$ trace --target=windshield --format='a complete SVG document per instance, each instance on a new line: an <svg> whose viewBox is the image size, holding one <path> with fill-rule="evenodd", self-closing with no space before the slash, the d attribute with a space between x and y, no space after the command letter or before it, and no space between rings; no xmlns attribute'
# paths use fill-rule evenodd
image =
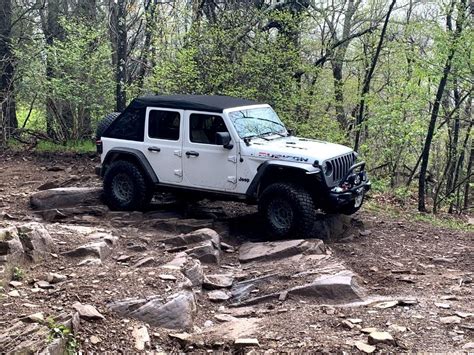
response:
<svg viewBox="0 0 474 355"><path fill-rule="evenodd" d="M248 138L272 134L287 135L287 130L275 112L271 107L262 107L260 108L253 108L233 111L229 113L229 117L235 128L240 138Z"/></svg>

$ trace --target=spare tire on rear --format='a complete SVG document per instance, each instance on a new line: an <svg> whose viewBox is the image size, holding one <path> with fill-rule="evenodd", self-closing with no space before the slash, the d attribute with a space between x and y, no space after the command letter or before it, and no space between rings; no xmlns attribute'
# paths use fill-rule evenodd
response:
<svg viewBox="0 0 474 355"><path fill-rule="evenodd" d="M96 134L96 140L100 139L106 130L112 123L120 114L120 112L113 112L108 114L99 122L99 123L97 127Z"/></svg>

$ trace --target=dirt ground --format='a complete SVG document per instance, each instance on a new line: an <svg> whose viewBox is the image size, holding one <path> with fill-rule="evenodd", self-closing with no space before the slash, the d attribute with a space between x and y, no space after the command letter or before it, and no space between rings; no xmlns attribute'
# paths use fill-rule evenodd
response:
<svg viewBox="0 0 474 355"><path fill-rule="evenodd" d="M370 327L389 332L395 340L389 344L377 345L377 351L402 352L408 351L437 352L473 351L474 333L474 291L473 287L474 267L474 230L468 231L436 227L428 223L416 222L408 212L397 218L385 213L362 210L356 218L364 224L363 232L335 241L327 241L330 251L358 275L359 283L370 297L391 300L417 300L387 308L377 308L371 303L341 306L322 305L303 299L290 298L284 301L270 301L253 306L249 311L250 317L258 320L258 328L253 337L258 338L260 351L291 351L356 352L354 341L367 341L367 335L360 329ZM159 241L169 233L155 228L145 222L135 223L133 214L125 218L81 217L54 224L46 223L53 238L58 241L55 256L42 263L25 266L23 297L15 298L0 298L0 329L6 329L13 321L31 313L41 311L50 316L72 310L71 305L77 301L94 305L106 318L102 321L82 322L77 338L81 351L134 351L132 330L137 321L122 318L107 309L106 304L113 300L134 296L148 296L159 290L165 292L169 281L157 280L153 267L131 269L130 264L115 262L118 255L127 254L135 260L144 255L155 256L158 265L167 262L174 257L165 251ZM58 155L18 153L6 153L0 156L0 227L8 222L30 221L36 219L28 204L30 194L48 181L53 186L100 186L100 180L94 176L93 169L98 162L94 155ZM224 241L236 247L246 241L260 241L265 239L255 216L255 208L239 204L214 202L207 205L210 210L215 209L218 221L230 231L223 234ZM62 257L60 253L87 241L87 228L99 229L120 237L118 244L109 260L98 270L94 268L80 268L70 259ZM172 331L150 327L151 350L166 351L217 350L237 350L233 344L214 340L190 344L169 336ZM50 271L67 274L72 281L58 288L36 293L29 292L34 282ZM203 297L198 299L198 315L194 325L200 329L205 329L204 323L222 310L222 304L215 304ZM222 265L229 269L236 267L238 253L227 253ZM145 251L130 251L131 244L146 244ZM84 233L71 229L69 225L85 227ZM453 322L445 320L449 316L455 316ZM91 342L92 335L100 339L97 341ZM6 284L4 293L10 290Z"/></svg>

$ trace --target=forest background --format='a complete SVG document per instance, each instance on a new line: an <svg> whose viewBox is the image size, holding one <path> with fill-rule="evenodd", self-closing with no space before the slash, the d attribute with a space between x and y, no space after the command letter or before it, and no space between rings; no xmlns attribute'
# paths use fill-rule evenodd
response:
<svg viewBox="0 0 474 355"><path fill-rule="evenodd" d="M472 109L473 75L473 24L474 4L466 0L245 0L241 1L198 0L0 0L0 150L26 145L27 149L94 150L94 132L98 122L110 111L122 111L135 96L146 94L222 94L253 99L271 104L286 124L302 136L342 143L354 147L367 162L375 191L389 191L395 196L414 204L421 211L464 213L471 210L473 175Z"/></svg>

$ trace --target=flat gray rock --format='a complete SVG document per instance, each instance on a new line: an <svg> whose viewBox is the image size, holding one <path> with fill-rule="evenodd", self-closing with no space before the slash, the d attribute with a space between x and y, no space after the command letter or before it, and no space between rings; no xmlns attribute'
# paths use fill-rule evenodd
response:
<svg viewBox="0 0 474 355"><path fill-rule="evenodd" d="M317 279L314 282L300 286L295 287L288 290L288 295L293 296L298 296L315 298L327 303L344 303L362 301L362 293L360 289L357 285L352 275L339 274L339 275L324 276Z"/></svg>
<svg viewBox="0 0 474 355"><path fill-rule="evenodd" d="M220 237L218 233L213 230L209 228L202 228L189 233L180 235L162 240L165 244L176 247L184 246L188 246L194 244L201 243L207 241L213 241L216 245L220 245Z"/></svg>
<svg viewBox="0 0 474 355"><path fill-rule="evenodd" d="M297 239L299 240L277 241L276 242L244 243L239 250L239 259L241 262L262 261L271 261L286 258L303 253L318 254L325 254L325 247L323 241L316 239L311 240Z"/></svg>
<svg viewBox="0 0 474 355"><path fill-rule="evenodd" d="M146 257L137 261L134 265L134 267L138 268L141 267L145 267L152 266L155 262L155 258L153 257Z"/></svg>
<svg viewBox="0 0 474 355"><path fill-rule="evenodd" d="M229 291L225 290L216 290L208 293L208 297L210 301L215 302L221 302L229 300L232 296L232 295Z"/></svg>
<svg viewBox="0 0 474 355"><path fill-rule="evenodd" d="M112 252L112 250L108 243L104 241L95 241L97 242L92 242L78 247L72 250L62 253L63 255L71 257L93 257L98 259L103 260Z"/></svg>
<svg viewBox="0 0 474 355"><path fill-rule="evenodd" d="M203 288L212 290L215 289L225 288L229 288L233 285L234 277L230 274L215 274L211 275L206 275L204 278L203 284Z"/></svg>
<svg viewBox="0 0 474 355"><path fill-rule="evenodd" d="M94 306L87 304L83 304L79 302L75 302L72 306L78 313L80 318L89 319L105 319L105 317L100 313L97 310Z"/></svg>

